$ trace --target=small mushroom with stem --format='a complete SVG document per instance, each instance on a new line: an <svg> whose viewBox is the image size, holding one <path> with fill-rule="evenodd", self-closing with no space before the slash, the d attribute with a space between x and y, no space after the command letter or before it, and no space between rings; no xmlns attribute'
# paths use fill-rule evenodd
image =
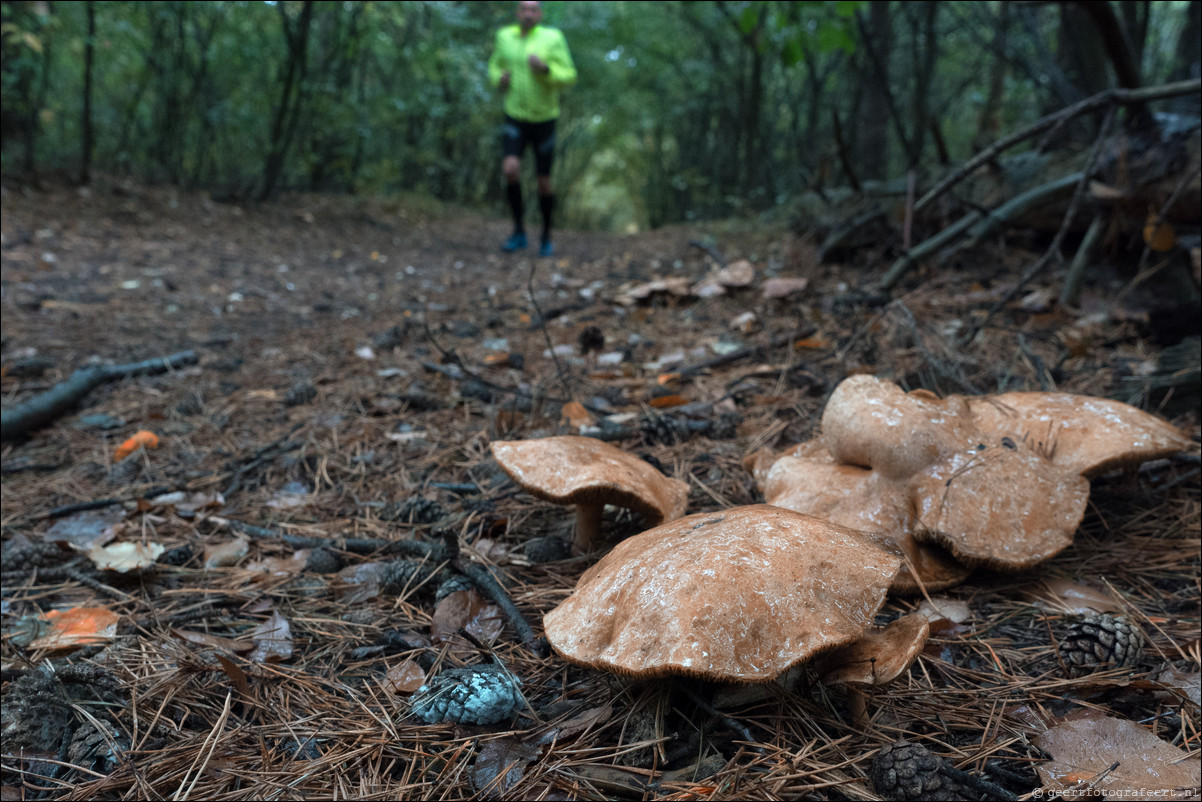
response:
<svg viewBox="0 0 1202 802"><path fill-rule="evenodd" d="M583 574L571 596L543 617L546 635L555 652L571 663L638 678L677 674L715 681L752 683L770 681L794 665L859 638L870 627L902 560L891 542L806 515L768 505L753 505L684 517L626 539Z"/></svg>
<svg viewBox="0 0 1202 802"><path fill-rule="evenodd" d="M689 486L685 482L665 476L647 462L602 441L581 436L558 436L532 440L494 441L491 445L492 454L506 474L526 491L542 499L560 504L573 504L577 510L573 549L581 553L590 551L599 537L603 511L606 504L627 508L643 516L650 527L679 518L686 512Z"/></svg>
<svg viewBox="0 0 1202 802"><path fill-rule="evenodd" d="M855 641L822 656L815 666L823 684L842 684L847 688L849 709L855 724L862 728L868 724L867 703L867 691L891 682L907 670L913 661L921 652L929 636L930 626L928 617L920 613L913 613L900 617L884 627L874 628Z"/></svg>

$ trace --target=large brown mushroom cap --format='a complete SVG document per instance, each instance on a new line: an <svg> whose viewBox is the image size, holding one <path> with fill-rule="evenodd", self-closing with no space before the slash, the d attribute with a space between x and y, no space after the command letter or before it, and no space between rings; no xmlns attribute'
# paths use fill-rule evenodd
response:
<svg viewBox="0 0 1202 802"><path fill-rule="evenodd" d="M881 534L894 540L904 553L906 561L890 586L893 593L910 594L924 588L928 593L960 584L972 572L939 548L916 541L913 534L918 521L904 483L886 478L876 471L851 465L836 464L828 455L826 460L783 456L774 463L761 484L762 492L767 503L810 515L853 529Z"/></svg>
<svg viewBox="0 0 1202 802"><path fill-rule="evenodd" d="M1002 443L956 452L928 467L910 481L910 492L920 520L915 536L922 540L932 539L948 548L956 558L967 565L1016 570L1027 569L1054 556L1069 545L1083 517L1088 500L1089 482L1079 474L1054 464L1021 443L1009 440Z"/></svg>
<svg viewBox="0 0 1202 802"><path fill-rule="evenodd" d="M857 639L870 625L902 560L858 531L764 504L696 514L659 526L621 542L582 576L571 596L544 617L545 632L554 650L572 663L645 678L674 673L722 681L765 682L814 654Z"/></svg>
<svg viewBox="0 0 1202 802"><path fill-rule="evenodd" d="M836 461L873 468L889 478L906 478L949 453L967 445L972 436L967 415L967 403L960 397L940 399L928 392L906 393L895 384L866 375L854 375L841 382L828 400L821 419L822 439Z"/></svg>
<svg viewBox="0 0 1202 802"><path fill-rule="evenodd" d="M495 441L491 443L491 450L500 467L518 484L535 496L558 504L575 504L582 513L577 520L577 546L588 549L599 525L600 511L605 504L628 508L642 515L650 526L682 516L687 508L689 486L684 482L665 476L648 463L609 444L592 438L576 436L559 436L533 440Z"/></svg>
<svg viewBox="0 0 1202 802"><path fill-rule="evenodd" d="M1032 392L1013 392L965 399L978 429L996 438L1005 437L1025 441L1035 450L1046 455L1055 463L1086 476L1095 476L1108 470L1170 455L1190 447L1192 442L1166 421L1124 403L1107 399L1066 393Z"/></svg>

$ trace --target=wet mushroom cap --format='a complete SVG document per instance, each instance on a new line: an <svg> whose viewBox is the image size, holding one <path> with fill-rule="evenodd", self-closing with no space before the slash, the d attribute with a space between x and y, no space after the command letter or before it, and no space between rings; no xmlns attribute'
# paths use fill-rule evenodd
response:
<svg viewBox="0 0 1202 802"><path fill-rule="evenodd" d="M930 628L929 619L919 612L900 617L884 627L871 629L858 640L822 656L817 667L818 674L825 684L883 685L900 676L921 652L929 636Z"/></svg>
<svg viewBox="0 0 1202 802"><path fill-rule="evenodd" d="M959 397L940 399L928 392L907 393L895 384L866 375L854 375L840 382L828 401L821 419L822 439L837 462L873 468L889 478L905 478L951 452L968 445L972 437L965 400Z"/></svg>
<svg viewBox="0 0 1202 802"><path fill-rule="evenodd" d="M558 504L613 505L628 508L642 515L651 526L683 516L687 506L688 484L666 476L644 460L597 439L577 436L560 436L531 440L495 441L490 445L494 457L508 476L533 495Z"/></svg>
<svg viewBox="0 0 1202 802"><path fill-rule="evenodd" d="M922 541L932 540L949 549L958 561L970 566L984 566L1006 570L1024 570L1053 557L1071 543L1088 504L1089 482L1080 474L1056 465L1012 439L953 453L913 477L908 487L919 518L915 536Z"/></svg>
<svg viewBox="0 0 1202 802"><path fill-rule="evenodd" d="M544 617L546 636L562 658L579 665L640 677L680 674L720 681L761 682L771 680L796 663L858 638L870 625L902 560L861 532L769 505L755 505L688 516L624 540L582 576L571 596Z"/></svg>
<svg viewBox="0 0 1202 802"><path fill-rule="evenodd" d="M1024 441L1035 450L1047 456L1055 463L1087 476L1095 476L1114 468L1136 465L1144 461L1165 457L1189 448L1193 443L1168 422L1127 404L1108 399L1064 393L1036 392L1013 392L966 399L975 424L981 432L999 438L1005 436Z"/></svg>
<svg viewBox="0 0 1202 802"><path fill-rule="evenodd" d="M894 593L909 594L924 588L929 592L958 585L971 573L971 569L961 565L939 547L918 542L913 536L917 518L904 483L885 478L877 471L852 465L836 464L828 454L825 459L784 456L777 459L760 483L766 503L811 515L836 524L868 532L877 532L894 540L905 554L906 560L890 587ZM811 447L809 453L821 453Z"/></svg>

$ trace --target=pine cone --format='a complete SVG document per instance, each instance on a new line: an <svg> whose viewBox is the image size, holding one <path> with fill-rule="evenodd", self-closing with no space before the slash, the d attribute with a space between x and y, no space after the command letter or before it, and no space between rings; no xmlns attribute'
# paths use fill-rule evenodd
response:
<svg viewBox="0 0 1202 802"><path fill-rule="evenodd" d="M435 522L445 515L445 511L437 501L417 496L411 496L399 504L386 505L380 517L384 520L415 524L427 524Z"/></svg>
<svg viewBox="0 0 1202 802"><path fill-rule="evenodd" d="M872 784L877 793L887 800L929 800L936 802L969 798L968 790L940 772L945 762L920 744L902 741L883 746L873 761L870 774Z"/></svg>
<svg viewBox="0 0 1202 802"><path fill-rule="evenodd" d="M382 593L396 595L429 582L438 583L446 573L444 569L438 569L425 562L403 558L394 560L387 564L381 573L379 581L379 588Z"/></svg>
<svg viewBox="0 0 1202 802"><path fill-rule="evenodd" d="M1129 668L1135 666L1141 658L1145 641L1144 636L1137 626L1126 617L1090 613L1083 616L1073 624L1059 646L1060 657L1070 677L1082 677L1091 673L1112 668Z"/></svg>
<svg viewBox="0 0 1202 802"><path fill-rule="evenodd" d="M447 722L482 725L495 723L511 716L524 700L520 690L520 681L502 667L490 663L468 667L447 669L423 684L413 695L411 702L413 715L428 724Z"/></svg>

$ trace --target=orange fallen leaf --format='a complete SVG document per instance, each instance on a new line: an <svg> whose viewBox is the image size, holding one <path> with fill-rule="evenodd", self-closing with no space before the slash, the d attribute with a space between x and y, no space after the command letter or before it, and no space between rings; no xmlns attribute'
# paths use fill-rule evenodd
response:
<svg viewBox="0 0 1202 802"><path fill-rule="evenodd" d="M794 342L794 348L808 348L815 349L824 348L829 346L829 341L820 335L803 338Z"/></svg>
<svg viewBox="0 0 1202 802"><path fill-rule="evenodd" d="M563 406L561 412L561 420L574 428L578 428L589 425L593 422L592 417L587 410L581 403L572 400Z"/></svg>
<svg viewBox="0 0 1202 802"><path fill-rule="evenodd" d="M669 373L663 373L658 375L656 381L658 386L664 386L681 379L681 374L678 372L671 372Z"/></svg>
<svg viewBox="0 0 1202 802"><path fill-rule="evenodd" d="M688 399L678 394L671 394L653 398L648 402L651 407L659 409L681 406L689 403Z"/></svg>
<svg viewBox="0 0 1202 802"><path fill-rule="evenodd" d="M1157 226L1158 213L1150 209L1143 231L1143 238L1149 249L1155 252L1165 252L1171 250L1176 243L1175 232L1172 226L1166 222L1162 222Z"/></svg>
<svg viewBox="0 0 1202 802"><path fill-rule="evenodd" d="M53 628L46 635L31 642L28 647L33 650L44 649L61 649L84 645L107 642L115 636L119 615L105 608L74 607L68 610L52 610L44 616Z"/></svg>
<svg viewBox="0 0 1202 802"><path fill-rule="evenodd" d="M389 668L384 679L394 692L403 693L413 693L425 683L426 673L413 659L407 659L402 662Z"/></svg>
<svg viewBox="0 0 1202 802"><path fill-rule="evenodd" d="M147 430L141 430L126 440L119 446L114 455L114 461L118 462L125 459L141 448L150 449L159 447L159 439L157 435Z"/></svg>

